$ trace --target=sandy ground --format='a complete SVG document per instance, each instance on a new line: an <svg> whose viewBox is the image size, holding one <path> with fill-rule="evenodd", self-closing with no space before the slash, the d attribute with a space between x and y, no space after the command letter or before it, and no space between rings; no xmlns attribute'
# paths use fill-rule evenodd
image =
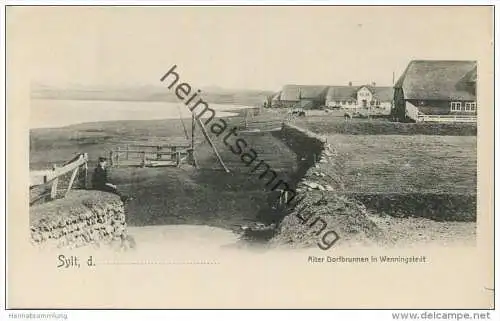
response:
<svg viewBox="0 0 500 321"><path fill-rule="evenodd" d="M146 252L165 249L175 249L172 244L177 245L179 250L178 254L191 250L193 255L202 252L216 252L226 249L244 249L252 252L273 251L276 247L270 247L261 243L251 243L240 240L239 235L228 229L199 225L165 225L158 226L129 227L128 232L134 239L136 243L136 249L140 252ZM377 247L384 245L388 248L405 248L420 247L425 244L430 246L449 247L476 246L476 222L438 222L423 218L396 218L388 216L382 217L375 214L370 214L369 219L376 223L382 230L387 240L371 244ZM341 245L339 247L371 247L366 242L361 244L353 243ZM286 249L288 246L280 246L279 249ZM175 250L171 253L176 254Z"/></svg>
<svg viewBox="0 0 500 321"><path fill-rule="evenodd" d="M420 246L424 244L440 246L474 246L476 243L476 222L439 222L424 218L415 217L401 218L387 216L382 216L375 214L369 214L369 219L373 221L384 233L387 240L387 245L397 247L407 247Z"/></svg>
<svg viewBox="0 0 500 321"><path fill-rule="evenodd" d="M185 252L187 248L196 250L198 254L202 251L217 250L225 247L229 247L238 243L238 236L231 231L226 229L208 226L194 225L166 225L162 226L129 227L128 232L135 240L137 250L150 250L157 247L160 251L167 244L169 245L176 244Z"/></svg>

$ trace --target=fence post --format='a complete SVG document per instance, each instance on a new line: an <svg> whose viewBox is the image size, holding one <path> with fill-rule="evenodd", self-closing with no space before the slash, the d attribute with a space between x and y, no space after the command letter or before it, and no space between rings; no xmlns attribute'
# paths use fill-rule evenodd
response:
<svg viewBox="0 0 500 321"><path fill-rule="evenodd" d="M56 177L53 181L52 185L51 186L50 199L53 200L56 198L57 194L57 189L58 185L59 177ZM56 166L54 163L52 171L53 169L54 173L57 169L57 165Z"/></svg>
<svg viewBox="0 0 500 321"><path fill-rule="evenodd" d="M110 166L114 166L115 165L114 162L113 155L113 151L112 149L109 153L110 162Z"/></svg>
<svg viewBox="0 0 500 321"><path fill-rule="evenodd" d="M145 151L143 151L141 152L142 156L142 162L141 166L144 167L146 166L146 155Z"/></svg>
<svg viewBox="0 0 500 321"><path fill-rule="evenodd" d="M171 159L174 160L176 159L176 146L171 146L171 150L172 154L171 155Z"/></svg>
<svg viewBox="0 0 500 321"><path fill-rule="evenodd" d="M176 166L178 167L180 166L181 158L180 152L176 152Z"/></svg>

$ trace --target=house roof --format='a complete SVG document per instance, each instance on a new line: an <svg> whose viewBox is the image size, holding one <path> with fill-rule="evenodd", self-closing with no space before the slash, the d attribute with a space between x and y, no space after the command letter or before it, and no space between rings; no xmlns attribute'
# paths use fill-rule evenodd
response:
<svg viewBox="0 0 500 321"><path fill-rule="evenodd" d="M356 95L357 91L359 88L358 87L348 86L331 86L328 90L326 97L327 100L338 99L345 100L352 99L356 99Z"/></svg>
<svg viewBox="0 0 500 321"><path fill-rule="evenodd" d="M464 78L464 80L465 82L474 83L477 81L477 68L475 68L469 72Z"/></svg>
<svg viewBox="0 0 500 321"><path fill-rule="evenodd" d="M298 101L301 99L324 99L325 97L328 86L301 85L285 85L282 90L280 99L288 101Z"/></svg>
<svg viewBox="0 0 500 321"><path fill-rule="evenodd" d="M389 86L385 86L383 87L376 87L369 89L373 92L372 93L376 98L377 99L381 101L392 101L394 96L394 88Z"/></svg>
<svg viewBox="0 0 500 321"><path fill-rule="evenodd" d="M342 100L357 99L357 93L360 89L364 87L368 88L374 97L375 98L381 101L390 101L393 99L393 95L394 91L393 87L381 86L374 87L369 85L358 86L360 87L348 86L331 86L327 93L326 100Z"/></svg>
<svg viewBox="0 0 500 321"><path fill-rule="evenodd" d="M395 88L402 88L404 93L405 99L453 100L475 100L475 94L466 83L475 82L476 79L477 67L476 61L452 61L430 60L416 60L410 62L405 71L395 85Z"/></svg>

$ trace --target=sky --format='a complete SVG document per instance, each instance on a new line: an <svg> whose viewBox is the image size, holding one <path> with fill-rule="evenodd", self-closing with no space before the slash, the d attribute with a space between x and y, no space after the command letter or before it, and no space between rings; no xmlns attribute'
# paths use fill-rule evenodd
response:
<svg viewBox="0 0 500 321"><path fill-rule="evenodd" d="M196 88L211 86L230 88L278 90L285 84L347 85L350 80L356 85L374 82L380 85L392 85L394 71L397 80L411 59L475 60L492 43L492 9L485 7L158 7L8 7L7 12L7 47L14 42L29 69L30 80L35 83L62 87L79 85L140 86L161 85L159 79L175 64L181 80Z"/></svg>

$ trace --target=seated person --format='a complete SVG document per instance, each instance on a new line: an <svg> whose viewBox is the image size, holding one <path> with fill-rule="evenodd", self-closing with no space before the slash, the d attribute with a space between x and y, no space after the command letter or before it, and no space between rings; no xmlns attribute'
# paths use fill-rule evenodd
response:
<svg viewBox="0 0 500 321"><path fill-rule="evenodd" d="M98 162L93 174L92 181L92 188L96 190L102 190L100 191L110 192L119 195L124 202L130 199L129 197L121 194L117 189L116 185L110 183L108 179L107 164L107 159L104 157L99 157Z"/></svg>

